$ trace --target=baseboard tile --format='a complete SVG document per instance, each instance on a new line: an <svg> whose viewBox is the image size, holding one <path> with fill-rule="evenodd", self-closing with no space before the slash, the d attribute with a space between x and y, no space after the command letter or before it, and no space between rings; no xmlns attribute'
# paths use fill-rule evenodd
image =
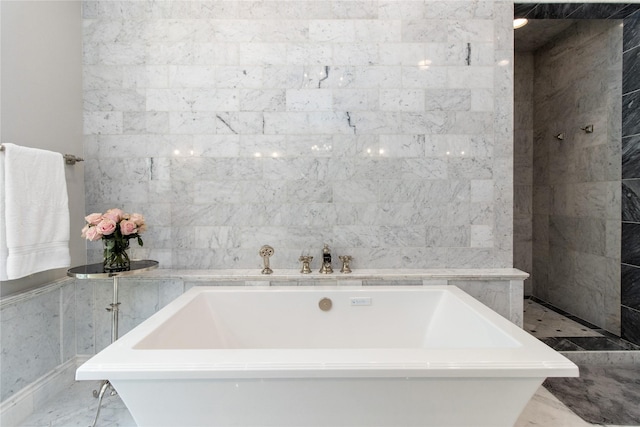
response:
<svg viewBox="0 0 640 427"><path fill-rule="evenodd" d="M73 358L59 366L22 389L6 400L0 403L0 425L3 427L14 427L19 425L24 420L39 408L53 395L60 392L69 385L73 383L75 376L75 371L80 364L87 360L90 356L81 355Z"/></svg>

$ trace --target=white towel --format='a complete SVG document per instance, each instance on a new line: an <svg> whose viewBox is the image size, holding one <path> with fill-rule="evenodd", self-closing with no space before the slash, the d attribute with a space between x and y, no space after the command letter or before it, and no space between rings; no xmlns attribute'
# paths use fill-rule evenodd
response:
<svg viewBox="0 0 640 427"><path fill-rule="evenodd" d="M41 271L70 266L69 240L70 232L68 200L63 158L60 153L26 147L5 143L1 163L3 163L2 186L2 219L0 219L0 230L4 231L0 237L0 280L14 280Z"/></svg>

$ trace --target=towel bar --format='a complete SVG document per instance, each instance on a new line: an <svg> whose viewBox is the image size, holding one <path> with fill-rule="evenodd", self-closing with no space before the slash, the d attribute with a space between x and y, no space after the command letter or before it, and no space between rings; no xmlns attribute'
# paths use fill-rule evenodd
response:
<svg viewBox="0 0 640 427"><path fill-rule="evenodd" d="M74 165L78 162L84 161L84 159L71 154L63 154L63 157L67 165ZM4 147L5 148L3 144L0 144L0 152L4 151Z"/></svg>

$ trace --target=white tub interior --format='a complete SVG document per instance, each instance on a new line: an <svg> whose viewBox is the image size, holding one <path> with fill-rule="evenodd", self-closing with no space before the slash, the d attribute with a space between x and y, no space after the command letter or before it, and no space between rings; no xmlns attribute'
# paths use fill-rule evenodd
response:
<svg viewBox="0 0 640 427"><path fill-rule="evenodd" d="M413 289L397 289L391 292L373 288L364 290L360 288L337 293L330 290L296 290L288 288L282 290L272 289L261 291L216 290L209 292L201 292L132 347L137 350L206 349L264 349L401 348L504 348L522 346L519 342L448 291L417 292ZM325 296L332 300L332 308L328 311L321 311L317 303Z"/></svg>

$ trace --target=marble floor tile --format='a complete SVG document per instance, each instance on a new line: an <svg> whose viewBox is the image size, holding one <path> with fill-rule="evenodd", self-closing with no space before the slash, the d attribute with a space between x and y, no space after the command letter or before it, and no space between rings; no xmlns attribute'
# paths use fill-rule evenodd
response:
<svg viewBox="0 0 640 427"><path fill-rule="evenodd" d="M640 425L640 365L592 365L580 364L580 378L548 378L543 385L555 396L583 419L596 424Z"/></svg>
<svg viewBox="0 0 640 427"><path fill-rule="evenodd" d="M537 427L546 426L550 427L554 426L561 427L576 427L591 426L591 424L584 421L569 409L552 394L541 386L524 410L514 427Z"/></svg>
<svg viewBox="0 0 640 427"><path fill-rule="evenodd" d="M51 397L49 404L35 412L18 427L84 427L91 426L95 418L97 403L97 399L93 397L92 391L98 388L100 383L92 381L76 381L59 394ZM99 427L136 427L135 422L121 399L117 396L105 396L97 425Z"/></svg>
<svg viewBox="0 0 640 427"><path fill-rule="evenodd" d="M527 298L524 305L524 329L538 338L557 337L599 337L603 335L577 322L570 319L555 311Z"/></svg>
<svg viewBox="0 0 640 427"><path fill-rule="evenodd" d="M527 299L524 304L524 329L557 351L590 351L603 352L635 350L640 350L640 347L577 317L569 314L546 303Z"/></svg>

